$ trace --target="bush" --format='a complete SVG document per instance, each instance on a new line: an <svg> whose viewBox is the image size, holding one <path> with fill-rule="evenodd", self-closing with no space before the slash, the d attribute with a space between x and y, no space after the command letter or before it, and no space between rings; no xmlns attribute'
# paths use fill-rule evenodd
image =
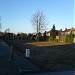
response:
<svg viewBox="0 0 75 75"><path fill-rule="evenodd" d="M67 34L65 37L65 42L68 43L72 43L73 41L73 34Z"/></svg>
<svg viewBox="0 0 75 75"><path fill-rule="evenodd" d="M50 36L48 40L48 41L53 42L55 40Z"/></svg>

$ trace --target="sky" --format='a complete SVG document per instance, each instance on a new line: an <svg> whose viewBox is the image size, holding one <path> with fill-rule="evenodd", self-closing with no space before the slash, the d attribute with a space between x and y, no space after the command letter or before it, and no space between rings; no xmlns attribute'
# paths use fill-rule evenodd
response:
<svg viewBox="0 0 75 75"><path fill-rule="evenodd" d="M74 11L75 7L74 5L75 1L75 0L0 0L0 9L1 23L2 27L1 31L3 31L4 33L5 29L10 28L10 32L19 33L17 32L31 33L35 32L33 28L31 23L31 19L34 13L38 11L43 11L43 13L46 17L48 23L47 30L48 32L52 27L54 23L57 30L58 29L62 29L64 30L66 28L70 28L75 27L75 17L74 19L75 15L74 16L75 9Z"/></svg>

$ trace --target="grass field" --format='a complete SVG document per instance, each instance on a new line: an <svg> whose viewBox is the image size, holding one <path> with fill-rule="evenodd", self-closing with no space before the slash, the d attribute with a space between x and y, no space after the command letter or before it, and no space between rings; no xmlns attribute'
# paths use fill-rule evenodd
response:
<svg viewBox="0 0 75 75"><path fill-rule="evenodd" d="M40 67L41 70L54 71L63 71L74 70L75 68L75 44L71 44L61 43L57 43L53 42L55 43L45 42L34 42L32 43L28 43L29 47L31 50L31 57L30 58L31 62L32 62Z"/></svg>
<svg viewBox="0 0 75 75"><path fill-rule="evenodd" d="M40 69L40 70L51 71L70 71L68 70L72 71L70 70L75 70L75 44L71 44L61 43L53 42L55 43L45 42L30 42L24 41L20 40L22 41L18 40L13 40L13 43L23 50L24 48L24 52L26 48L29 48L31 51L31 55L29 59L33 64L37 65Z"/></svg>
<svg viewBox="0 0 75 75"><path fill-rule="evenodd" d="M59 42L50 42L46 41L44 42L36 42L26 43L34 46L37 46L42 47L47 46L51 46L62 45L67 44L69 43Z"/></svg>

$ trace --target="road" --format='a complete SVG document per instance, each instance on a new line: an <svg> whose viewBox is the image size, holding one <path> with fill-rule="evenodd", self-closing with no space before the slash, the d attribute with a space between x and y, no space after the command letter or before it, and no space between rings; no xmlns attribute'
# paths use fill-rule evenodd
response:
<svg viewBox="0 0 75 75"><path fill-rule="evenodd" d="M10 74L8 75L13 74L18 74L27 72L34 71L36 70L36 66L26 59L24 57L23 59L17 55L15 54L17 53L14 53L14 57L15 58L11 59L11 51L10 53L11 50L5 42L3 42L0 38L0 75L3 74Z"/></svg>

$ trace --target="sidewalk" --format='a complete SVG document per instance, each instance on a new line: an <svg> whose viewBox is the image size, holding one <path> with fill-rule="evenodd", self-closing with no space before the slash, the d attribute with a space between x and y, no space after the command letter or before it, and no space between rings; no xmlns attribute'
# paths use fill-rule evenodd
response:
<svg viewBox="0 0 75 75"><path fill-rule="evenodd" d="M37 69L37 67L29 61L26 59L25 58L23 59L17 55L16 54L15 52L14 54L14 58L12 61L10 58L10 49L6 43L1 40L0 41L0 75L3 74L18 74L23 72L26 73L24 72L36 71Z"/></svg>

